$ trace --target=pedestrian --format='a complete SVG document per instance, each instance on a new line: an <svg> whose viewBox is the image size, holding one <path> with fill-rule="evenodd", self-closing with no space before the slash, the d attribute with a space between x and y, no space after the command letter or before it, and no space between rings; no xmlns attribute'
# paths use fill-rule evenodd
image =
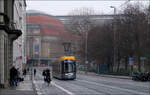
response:
<svg viewBox="0 0 150 95"><path fill-rule="evenodd" d="M13 86L14 84L14 68L15 70L14 65L10 70L10 86Z"/></svg>
<svg viewBox="0 0 150 95"><path fill-rule="evenodd" d="M36 69L34 69L34 77L36 74Z"/></svg>
<svg viewBox="0 0 150 95"><path fill-rule="evenodd" d="M29 72L29 66L27 69L27 72Z"/></svg>
<svg viewBox="0 0 150 95"><path fill-rule="evenodd" d="M46 70L43 70L42 74L44 78L44 82L46 82Z"/></svg>
<svg viewBox="0 0 150 95"><path fill-rule="evenodd" d="M15 83L16 87L18 84L18 80L20 72L19 73L19 68L15 69L15 73L14 71L15 77L14 75L15 79Z"/></svg>
<svg viewBox="0 0 150 95"><path fill-rule="evenodd" d="M49 69L46 69L45 77L47 77L45 79L48 84L48 87L51 82L51 74Z"/></svg>
<svg viewBox="0 0 150 95"><path fill-rule="evenodd" d="M26 75L26 69L24 69L23 74L24 75Z"/></svg>
<svg viewBox="0 0 150 95"><path fill-rule="evenodd" d="M15 84L17 87L18 80L17 82L18 77L18 73L17 69L13 66L10 70L10 86L14 86Z"/></svg>

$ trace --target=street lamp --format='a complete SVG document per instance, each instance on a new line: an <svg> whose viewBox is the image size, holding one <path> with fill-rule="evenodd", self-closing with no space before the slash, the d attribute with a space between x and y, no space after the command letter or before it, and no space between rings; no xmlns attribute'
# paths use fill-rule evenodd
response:
<svg viewBox="0 0 150 95"><path fill-rule="evenodd" d="M116 7L114 6L110 6L110 8L114 8L114 16L116 13Z"/></svg>
<svg viewBox="0 0 150 95"><path fill-rule="evenodd" d="M84 73L87 73L88 65L87 67L88 63L88 57L87 59L88 53L88 36L89 26L90 22L89 21L85 19L85 25L87 25L85 32L85 60L86 68L86 72Z"/></svg>
<svg viewBox="0 0 150 95"><path fill-rule="evenodd" d="M114 65L116 62L116 33L115 24L113 29L114 33L113 31L114 40L113 38L114 42ZM109 7L114 9L114 15L116 15L116 7L112 6Z"/></svg>
<svg viewBox="0 0 150 95"><path fill-rule="evenodd" d="M71 54L71 43L69 42L64 42L63 44L64 48L64 52L66 56L72 55Z"/></svg>

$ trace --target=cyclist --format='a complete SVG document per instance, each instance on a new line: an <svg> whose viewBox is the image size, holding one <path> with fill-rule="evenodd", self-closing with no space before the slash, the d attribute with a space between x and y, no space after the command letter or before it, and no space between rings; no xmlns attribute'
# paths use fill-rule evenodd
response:
<svg viewBox="0 0 150 95"><path fill-rule="evenodd" d="M45 82L49 83L48 84L48 87L51 82L51 74L49 69L46 69L45 74Z"/></svg>

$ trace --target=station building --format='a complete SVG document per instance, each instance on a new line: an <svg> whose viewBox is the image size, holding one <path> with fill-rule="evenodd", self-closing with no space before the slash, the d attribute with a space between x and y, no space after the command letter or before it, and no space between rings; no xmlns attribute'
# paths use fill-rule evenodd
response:
<svg viewBox="0 0 150 95"><path fill-rule="evenodd" d="M53 59L58 58L65 55L76 55L74 54L77 48L75 44L79 41L79 37L70 33L65 30L64 24L60 20L55 17L51 15L45 14L45 13L33 10L29 10L27 13L27 36L26 45L27 63L30 64L31 64L35 66L42 65L46 65L50 64Z"/></svg>

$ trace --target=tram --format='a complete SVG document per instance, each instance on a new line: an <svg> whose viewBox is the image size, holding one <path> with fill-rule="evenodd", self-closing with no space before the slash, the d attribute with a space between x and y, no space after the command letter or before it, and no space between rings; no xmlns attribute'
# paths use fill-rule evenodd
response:
<svg viewBox="0 0 150 95"><path fill-rule="evenodd" d="M67 80L68 79L76 79L76 61L74 56L64 56L59 59L53 60L53 64L52 62L53 66L52 64L53 70L53 76L54 78Z"/></svg>

